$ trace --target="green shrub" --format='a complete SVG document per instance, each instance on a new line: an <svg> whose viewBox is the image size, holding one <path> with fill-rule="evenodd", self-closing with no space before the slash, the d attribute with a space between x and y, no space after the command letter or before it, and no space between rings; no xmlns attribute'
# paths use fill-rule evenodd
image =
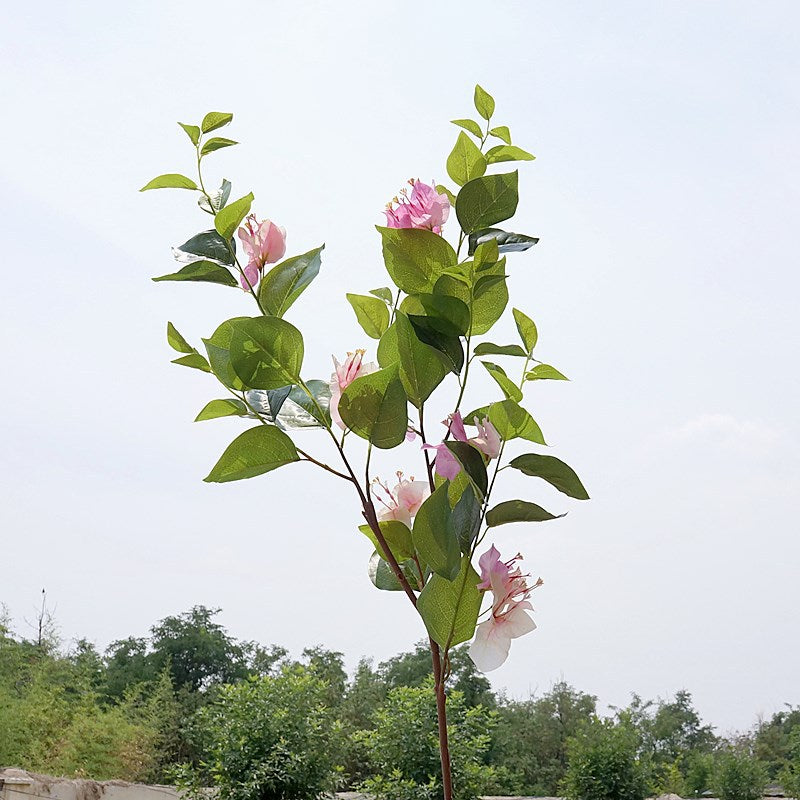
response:
<svg viewBox="0 0 800 800"><path fill-rule="evenodd" d="M800 724L792 729L789 735L789 751L785 764L780 773L779 779L785 790L787 796L800 799Z"/></svg>
<svg viewBox="0 0 800 800"><path fill-rule="evenodd" d="M764 766L750 751L746 746L731 747L722 753L717 760L714 776L714 791L721 800L760 800L767 781L767 776Z"/></svg>
<svg viewBox="0 0 800 800"><path fill-rule="evenodd" d="M563 791L569 800L645 800L647 781L646 770L637 755L638 740L635 730L623 723L595 718L583 725L577 735L569 740L567 749L569 761L563 785Z"/></svg>

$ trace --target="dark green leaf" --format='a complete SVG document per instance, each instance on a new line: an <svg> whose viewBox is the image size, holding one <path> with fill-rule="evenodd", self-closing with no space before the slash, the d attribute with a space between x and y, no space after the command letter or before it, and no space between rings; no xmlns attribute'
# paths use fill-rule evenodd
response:
<svg viewBox="0 0 800 800"><path fill-rule="evenodd" d="M357 378L343 391L339 406L339 412L344 422L354 433L369 441L378 448L387 449L395 447L405 440L408 422L406 394L398 374L397 365Z"/></svg>
<svg viewBox="0 0 800 800"><path fill-rule="evenodd" d="M574 470L562 461L552 456L529 453L517 457L511 460L509 466L522 472L526 475L542 478L560 491L573 498L583 500L589 499L589 495Z"/></svg>
<svg viewBox="0 0 800 800"><path fill-rule="evenodd" d="M403 587L397 579L389 563L382 558L377 551L372 554L368 567L368 573L371 581L378 589L388 591L403 591ZM407 580L412 586L416 586L419 578L414 560L408 560L399 564Z"/></svg>
<svg viewBox="0 0 800 800"><path fill-rule="evenodd" d="M180 365L200 370L206 372L211 372L211 368L205 358L201 354L194 352L171 361L171 363Z"/></svg>
<svg viewBox="0 0 800 800"><path fill-rule="evenodd" d="M500 139L510 146L511 143L511 137L509 129L507 126L497 126L489 130L490 135Z"/></svg>
<svg viewBox="0 0 800 800"><path fill-rule="evenodd" d="M515 307L512 312L520 337L529 355L532 352L538 340L538 332L535 323L526 315Z"/></svg>
<svg viewBox="0 0 800 800"><path fill-rule="evenodd" d="M448 499L447 483L445 483L435 490L432 495L423 502L416 515L413 526L413 541L415 548L434 572L451 581L455 579L460 569L461 554L457 535L451 524L452 511Z"/></svg>
<svg viewBox="0 0 800 800"><path fill-rule="evenodd" d="M259 425L246 431L232 441L204 481L209 482L225 482L252 478L292 462L299 461L299 456L295 446L290 438L275 426Z"/></svg>
<svg viewBox="0 0 800 800"><path fill-rule="evenodd" d="M205 194L201 194L198 200L198 205L205 211L211 214L215 214L227 204L230 194L232 186L231 182L223 178L220 188L210 194L210 199Z"/></svg>
<svg viewBox="0 0 800 800"><path fill-rule="evenodd" d="M513 500L500 503L486 513L486 520L488 527L492 527L515 522L530 522L547 521L565 516L565 514L553 515L536 504L520 500Z"/></svg>
<svg viewBox="0 0 800 800"><path fill-rule="evenodd" d="M286 321L274 316L263 316L234 322L230 345L230 359L233 370L246 387L257 389L276 389L298 382L304 354L303 338L299 330Z"/></svg>
<svg viewBox="0 0 800 800"><path fill-rule="evenodd" d="M439 355L446 370L451 371L455 374L459 374L463 366L465 355L459 336L443 333L436 320L431 317L412 315L408 315L408 319L411 324L418 339L423 343L433 348Z"/></svg>
<svg viewBox="0 0 800 800"><path fill-rule="evenodd" d="M254 196L252 192L247 195L235 201L221 209L216 215L214 220L216 230L224 239L229 240L233 235L241 222L249 212Z"/></svg>
<svg viewBox="0 0 800 800"><path fill-rule="evenodd" d="M488 478L484 458L480 451L467 442L453 441L446 441L446 446L464 470L470 480L471 485L478 497L482 500L486 493L488 485Z"/></svg>
<svg viewBox="0 0 800 800"><path fill-rule="evenodd" d="M233 326L237 322L249 319L248 317L237 317L225 321L219 325L210 338L203 339L206 349L210 366L213 372L223 385L233 390L240 391L245 387L233 370L230 361L230 348Z"/></svg>
<svg viewBox="0 0 800 800"><path fill-rule="evenodd" d="M321 428L329 426L331 421L329 410L331 395L329 382L320 380L313 379L306 381L306 387L314 398L313 401L301 386L292 386L289 396L290 403L296 404L308 415L318 422ZM289 428L309 426L300 424L296 412L292 409L290 404L286 404L277 416L277 423Z"/></svg>
<svg viewBox="0 0 800 800"><path fill-rule="evenodd" d="M502 367L491 362L481 361L482 364L498 384L506 397L518 402L522 400L523 394L517 385L509 378Z"/></svg>
<svg viewBox="0 0 800 800"><path fill-rule="evenodd" d="M479 85L475 85L474 100L475 107L478 112L484 119L489 120L493 114L495 109L495 102L492 96Z"/></svg>
<svg viewBox="0 0 800 800"><path fill-rule="evenodd" d="M453 507L451 519L452 526L458 538L462 553L467 554L471 551L472 545L479 531L481 516L481 504L477 499L472 486L468 484ZM451 488L455 484L451 481Z"/></svg>
<svg viewBox="0 0 800 800"><path fill-rule="evenodd" d="M436 350L419 339L415 328L405 314L398 312L393 327L396 333L397 350L399 358L401 379L409 400L419 409L446 375L446 368Z"/></svg>
<svg viewBox="0 0 800 800"><path fill-rule="evenodd" d="M389 325L390 316L388 307L385 301L377 297L373 297L348 293L346 297L354 310L359 323L368 336L379 340Z"/></svg>
<svg viewBox="0 0 800 800"><path fill-rule="evenodd" d="M526 373L525 379L529 381L546 379L553 380L570 380L556 369L550 365L544 364L539 364L532 369L531 371Z"/></svg>
<svg viewBox="0 0 800 800"><path fill-rule="evenodd" d="M197 352L195 348L191 346L177 330L172 323L168 321L167 326L167 339L168 343L175 351L187 354Z"/></svg>
<svg viewBox="0 0 800 800"><path fill-rule="evenodd" d="M193 145L197 145L200 138L201 132L200 128L196 125L186 124L178 122L179 126L184 130L190 139Z"/></svg>
<svg viewBox="0 0 800 800"><path fill-rule="evenodd" d="M377 229L381 235L384 261L388 272L397 287L409 294L430 293L438 277L457 265L457 256L450 244L442 237L428 230L387 228L378 226Z"/></svg>
<svg viewBox="0 0 800 800"><path fill-rule="evenodd" d="M455 119L450 122L466 130L479 139L482 139L483 133L479 123L470 119Z"/></svg>
<svg viewBox="0 0 800 800"><path fill-rule="evenodd" d="M369 294L379 298L384 301L389 305L392 305L394 301L394 297L392 291L387 287L381 287L381 288L370 290Z"/></svg>
<svg viewBox="0 0 800 800"><path fill-rule="evenodd" d="M485 172L487 162L477 145L465 133L460 132L455 145L447 159L446 166L448 174L457 185L462 186L469 180L482 176Z"/></svg>
<svg viewBox="0 0 800 800"><path fill-rule="evenodd" d="M238 142L227 138L219 137L215 137L206 141L201 148L201 156L205 156L214 151L238 144Z"/></svg>
<svg viewBox="0 0 800 800"><path fill-rule="evenodd" d="M233 398L229 399L215 399L207 403L195 419L195 421L201 421L230 416L236 416L245 417L251 414L243 401Z"/></svg>
<svg viewBox="0 0 800 800"><path fill-rule="evenodd" d="M477 588L480 578L472 566L468 556L464 556L460 561L458 573L452 581L436 574L431 577L418 597L417 608L431 638L443 648L451 647L471 639L474 633L482 599L482 592Z"/></svg>
<svg viewBox="0 0 800 800"><path fill-rule="evenodd" d="M456 208L457 217L464 232L469 234L492 226L513 216L516 211L518 202L518 172L514 172L488 175L471 180L463 186L457 197Z"/></svg>
<svg viewBox="0 0 800 800"><path fill-rule="evenodd" d="M194 190L198 189L196 183L191 179L180 174L163 174L153 179L139 190L142 191L164 188L176 188Z"/></svg>
<svg viewBox="0 0 800 800"><path fill-rule="evenodd" d="M321 266L321 253L325 245L323 245L304 254L289 258L274 267L264 275L258 288L259 300L267 313L281 318L318 274Z"/></svg>
<svg viewBox="0 0 800 800"><path fill-rule="evenodd" d="M505 231L498 228L487 228L470 234L468 245L468 254L472 256L478 245L493 239L497 242L500 253L525 251L537 243L539 238Z"/></svg>
<svg viewBox="0 0 800 800"><path fill-rule="evenodd" d="M209 230L195 235L179 247L173 249L177 261L184 262L194 262L200 259L206 259L227 266L234 266L235 243L233 239L228 243L214 230Z"/></svg>
<svg viewBox="0 0 800 800"><path fill-rule="evenodd" d="M493 355L500 355L524 357L528 354L518 345L513 344L509 345L497 345L489 342L485 342L476 346L473 351L476 356Z"/></svg>
<svg viewBox="0 0 800 800"><path fill-rule="evenodd" d="M202 119L201 128L203 133L208 133L230 123L233 117L233 113L217 112L210 112Z"/></svg>
<svg viewBox="0 0 800 800"><path fill-rule="evenodd" d="M535 156L524 150L518 147L510 145L499 145L489 149L486 154L486 163L490 164L509 161L527 161L534 160Z"/></svg>
<svg viewBox="0 0 800 800"><path fill-rule="evenodd" d="M239 284L228 269L215 262L202 260L189 263L177 272L152 278L154 282L167 281L183 281L206 282L235 287Z"/></svg>
<svg viewBox="0 0 800 800"><path fill-rule="evenodd" d="M411 559L415 554L411 530L402 522L395 520L386 520L379 523L380 530L391 552L399 563ZM375 534L370 526L366 524L359 526L359 530L371 540L381 558L388 559Z"/></svg>

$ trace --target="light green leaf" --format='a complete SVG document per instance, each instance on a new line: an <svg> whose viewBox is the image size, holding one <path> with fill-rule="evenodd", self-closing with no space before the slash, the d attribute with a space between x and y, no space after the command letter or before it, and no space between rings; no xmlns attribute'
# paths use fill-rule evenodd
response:
<svg viewBox="0 0 800 800"><path fill-rule="evenodd" d="M211 372L211 368L205 358L201 354L194 352L171 361L171 363L180 365L206 372Z"/></svg>
<svg viewBox="0 0 800 800"><path fill-rule="evenodd" d="M153 282L168 281L179 281L208 282L233 287L238 285L236 280L228 269L214 262L208 261L196 261L187 265L176 272L152 278Z"/></svg>
<svg viewBox="0 0 800 800"><path fill-rule="evenodd" d="M354 310L359 323L367 335L374 339L380 339L389 326L390 315L388 307L385 301L376 297L348 293L346 297Z"/></svg>
<svg viewBox="0 0 800 800"><path fill-rule="evenodd" d="M359 436L369 441L378 448L387 449L395 447L404 441L408 423L407 399L396 365L355 379L343 392L339 405L339 412L346 425Z"/></svg>
<svg viewBox="0 0 800 800"><path fill-rule="evenodd" d="M499 355L524 357L528 354L518 345L513 344L507 345L498 345L488 342L484 342L476 346L473 351L476 356L493 355Z"/></svg>
<svg viewBox="0 0 800 800"><path fill-rule="evenodd" d="M201 421L231 416L236 416L245 417L251 414L245 403L240 400L233 398L228 399L215 399L208 402L193 421Z"/></svg>
<svg viewBox="0 0 800 800"><path fill-rule="evenodd" d="M259 425L244 432L231 442L209 474L204 480L208 482L226 482L251 478L299 460L299 456L293 442L285 433L274 426Z"/></svg>
<svg viewBox="0 0 800 800"><path fill-rule="evenodd" d="M398 562L412 559L415 554L411 530L402 522L395 520L386 520L379 523L380 530L391 552ZM359 529L373 544L381 557L388 560L386 555L371 527L367 524L359 526Z"/></svg>
<svg viewBox="0 0 800 800"><path fill-rule="evenodd" d="M498 384L506 397L518 402L522 401L523 393L519 388L507 375L502 367L491 362L481 361L482 364Z"/></svg>
<svg viewBox="0 0 800 800"><path fill-rule="evenodd" d="M528 412L512 399L507 399L476 410L464 416L464 420L466 424L474 425L475 418L481 420L487 416L498 432L503 440L522 438L535 443L545 445L546 443L538 425Z"/></svg>
<svg viewBox="0 0 800 800"><path fill-rule="evenodd" d="M482 176L485 172L487 162L477 145L465 133L460 132L455 145L447 159L446 166L448 174L455 183L462 187L469 180Z"/></svg>
<svg viewBox="0 0 800 800"><path fill-rule="evenodd" d="M547 364L539 364L532 369L531 371L526 373L525 379L529 381L546 379L553 380L569 380L568 378L555 368Z"/></svg>
<svg viewBox="0 0 800 800"><path fill-rule="evenodd" d="M438 183L435 187L438 193L446 195L451 205L451 207L455 207L456 197L454 193L447 187Z"/></svg>
<svg viewBox="0 0 800 800"><path fill-rule="evenodd" d="M457 196L456 207L457 217L464 232L471 233L490 227L513 216L516 211L518 202L518 172L514 172L488 175L471 180L464 185Z"/></svg>
<svg viewBox="0 0 800 800"><path fill-rule="evenodd" d="M201 148L201 156L205 156L214 151L238 144L238 142L224 137L215 137L206 141Z"/></svg>
<svg viewBox="0 0 800 800"><path fill-rule="evenodd" d="M153 179L139 190L143 192L148 190L164 188L176 188L192 190L198 190L196 183L192 179L180 174L163 174Z"/></svg>
<svg viewBox="0 0 800 800"><path fill-rule="evenodd" d="M210 338L203 340L207 353L210 366L213 372L223 385L233 390L240 391L244 390L244 385L233 370L230 360L230 349L233 327L235 323L249 319L248 317L237 317L225 321L219 325Z"/></svg>
<svg viewBox="0 0 800 800"><path fill-rule="evenodd" d="M198 205L205 211L211 214L215 214L227 204L230 194L232 186L231 182L224 178L219 189L211 193L209 197L202 193L198 200Z"/></svg>
<svg viewBox="0 0 800 800"><path fill-rule="evenodd" d="M509 129L507 126L497 126L489 130L490 135L500 139L510 146L511 143L511 137Z"/></svg>
<svg viewBox="0 0 800 800"><path fill-rule="evenodd" d="M535 159L535 156L520 148L512 145L499 145L489 149L486 154L486 160L487 164L491 164L510 161L530 161Z"/></svg>
<svg viewBox="0 0 800 800"><path fill-rule="evenodd" d="M482 592L477 588L480 578L472 566L468 556L464 556L460 563L460 569L454 580L449 580L436 574L431 577L418 597L417 608L431 638L443 648L451 647L471 639L474 633L482 599Z"/></svg>
<svg viewBox="0 0 800 800"><path fill-rule="evenodd" d="M233 202L220 210L216 215L214 220L216 231L225 239L229 241L242 221L249 212L254 196L252 192L247 195Z"/></svg>
<svg viewBox="0 0 800 800"><path fill-rule="evenodd" d="M500 503L486 513L486 521L489 528L516 522L530 522L547 521L565 516L565 514L553 515L534 503L520 500L513 500Z"/></svg>
<svg viewBox="0 0 800 800"><path fill-rule="evenodd" d="M304 355L303 337L299 330L286 321L274 316L263 316L237 321L233 325L230 347L230 360L233 370L247 388L260 389L277 389L290 384L298 384Z"/></svg>
<svg viewBox="0 0 800 800"><path fill-rule="evenodd" d="M419 409L425 401L446 376L447 370L435 349L420 340L414 327L404 313L398 311L393 327L395 331L402 383L410 401ZM379 360L381 357L381 349L379 345Z"/></svg>
<svg viewBox="0 0 800 800"><path fill-rule="evenodd" d="M226 125L232 121L233 117L233 113L215 112L209 112L204 117L201 124L202 133L207 133L217 129Z"/></svg>
<svg viewBox="0 0 800 800"><path fill-rule="evenodd" d="M399 366L400 362L397 329L396 323L392 323L383 335L382 335L377 348L377 356L379 365L384 368L396 364Z"/></svg>
<svg viewBox="0 0 800 800"><path fill-rule="evenodd" d="M186 124L178 122L179 126L184 130L190 139L193 145L197 145L200 138L201 132L200 128L196 125Z"/></svg>
<svg viewBox="0 0 800 800"><path fill-rule="evenodd" d="M529 453L518 456L509 462L509 466L529 476L540 477L565 494L576 499L585 500L589 499L589 495L574 470L562 461L552 456Z"/></svg>
<svg viewBox="0 0 800 800"><path fill-rule="evenodd" d="M458 538L450 523L452 512L448 499L448 488L446 483L437 488L420 506L413 523L413 542L416 549L433 571L449 581L455 580L460 568L461 556Z"/></svg>
<svg viewBox="0 0 800 800"><path fill-rule="evenodd" d="M394 301L394 297L392 291L387 287L381 287L381 288L370 290L369 293L370 294L381 299L389 305L392 305Z"/></svg>
<svg viewBox="0 0 800 800"><path fill-rule="evenodd" d="M442 237L428 230L414 229L396 229L376 226L381 236L384 261L388 272L397 287L410 294L431 292L438 277L456 266L458 259L451 245Z"/></svg>
<svg viewBox="0 0 800 800"><path fill-rule="evenodd" d="M321 266L321 254L325 244L304 254L287 259L272 268L262 279L258 289L259 300L267 313L281 318L318 274Z"/></svg>
<svg viewBox="0 0 800 800"><path fill-rule="evenodd" d="M479 139L482 139L483 133L479 123L470 119L455 119L450 122L466 130Z"/></svg>
<svg viewBox="0 0 800 800"><path fill-rule="evenodd" d="M479 85L475 85L474 100L475 107L478 112L484 119L489 120L494 113L495 107L495 103L494 98Z"/></svg>
<svg viewBox="0 0 800 800"><path fill-rule="evenodd" d="M516 326L523 344L526 349L528 354L532 353L538 340L538 332L535 323L528 316L518 309L514 308L512 311Z"/></svg>
<svg viewBox="0 0 800 800"><path fill-rule="evenodd" d="M171 348L178 352L188 354L197 352L195 348L190 345L181 334L180 334L172 323L168 321L167 326L167 341Z"/></svg>

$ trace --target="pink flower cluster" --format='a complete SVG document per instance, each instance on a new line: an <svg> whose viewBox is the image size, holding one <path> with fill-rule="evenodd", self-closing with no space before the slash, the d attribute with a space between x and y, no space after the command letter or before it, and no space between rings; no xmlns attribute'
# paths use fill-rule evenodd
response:
<svg viewBox="0 0 800 800"><path fill-rule="evenodd" d="M450 433L456 441L466 442L474 446L489 459L497 458L500 452L501 440L499 433L486 416L481 422L476 421L478 435L472 438L468 438L461 413L457 411L442 423L447 425ZM435 465L436 473L447 480L453 480L461 470L461 466L443 441L440 445L423 445L423 449L436 450Z"/></svg>
<svg viewBox="0 0 800 800"><path fill-rule="evenodd" d="M431 230L438 235L449 216L450 208L450 202L447 195L438 193L434 185L426 184L418 180L412 179L408 181L412 188L409 196L408 189L403 189L398 197L388 204L385 213L388 227L406 229L411 228Z"/></svg>
<svg viewBox="0 0 800 800"><path fill-rule="evenodd" d="M332 420L343 430L347 428L339 413L338 408L342 393L356 378L377 371L378 366L372 362L363 363L364 350L360 349L353 353L349 353L344 363L340 364L337 359L333 357L335 370L330 379L331 398L329 407Z"/></svg>
<svg viewBox="0 0 800 800"><path fill-rule="evenodd" d="M405 479L402 472L397 472L398 482L394 489L390 489L385 485L376 480L374 486L383 490L384 497L377 496L383 507L377 514L379 521L394 520L400 521L410 528L412 527L412 518L417 512L424 501L430 494L429 482L415 480L413 476L409 479Z"/></svg>
<svg viewBox="0 0 800 800"><path fill-rule="evenodd" d="M493 598L490 617L477 626L476 634L469 651L473 661L482 672L491 671L502 665L507 658L512 640L532 631L537 627L526 611L534 609L528 599L532 590L543 583L540 578L530 587L527 582L528 575L524 575L515 563L523 557L518 554L507 562L502 561L498 550L493 545L479 560L481 571L481 581L478 585L479 589L492 592Z"/></svg>
<svg viewBox="0 0 800 800"><path fill-rule="evenodd" d="M258 222L255 215L251 214L246 218L244 226L239 228L238 235L249 261L243 271L240 281L242 288L246 291L257 286L261 272L265 265L277 262L284 256L286 249L286 230L276 225L268 219Z"/></svg>

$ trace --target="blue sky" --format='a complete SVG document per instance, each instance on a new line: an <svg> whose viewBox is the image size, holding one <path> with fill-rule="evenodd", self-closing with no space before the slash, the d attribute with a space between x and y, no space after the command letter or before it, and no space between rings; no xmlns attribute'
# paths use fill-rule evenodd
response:
<svg viewBox="0 0 800 800"><path fill-rule="evenodd" d="M722 730L745 727L786 702L800 703L800 646L797 631L798 500L797 257L799 12L788 2L439 3L434 6L363 3L131 3L124 8L89 2L7 10L0 48L6 281L3 318L5 381L0 403L3 557L2 593L21 631L45 585L66 640L86 634L101 646L197 603L223 607L222 620L236 636L300 648L318 643L344 651L351 666L361 654L383 659L419 639L419 625L399 598L374 591L364 574L370 547L356 531L358 509L337 485L299 466L236 485L208 486L200 480L242 424L225 420L194 425L191 419L217 391L208 377L170 365L163 330L168 318L193 342L250 306L237 291L148 281L171 268L169 250L206 224L186 193L136 193L158 172L191 170L191 150L175 121L195 122L210 108L235 112L229 134L243 144L209 158L209 173L256 195L255 210L287 227L290 254L326 243L323 272L290 316L305 331L308 375L328 376L331 356L366 344L343 294L384 283L376 225L382 208L410 176L445 178L444 162L457 133L447 120L471 114L472 86L479 81L497 98L497 118L538 160L522 166L518 229L542 238L537 248L510 261L512 294L539 325L541 355L573 380L530 389L528 403L557 454L578 469L593 499L580 505L542 487L533 499L568 517L544 526L510 526L495 542L506 552L520 550L546 585L535 594L539 630L517 642L492 683L519 697L562 677L618 706L634 691L649 697L689 688L703 715ZM378 462L384 474L414 467L410 451L406 463ZM512 340L514 325L504 318L494 339ZM508 496L531 489L525 480L507 485ZM478 381L474 398L484 400L492 386Z"/></svg>

